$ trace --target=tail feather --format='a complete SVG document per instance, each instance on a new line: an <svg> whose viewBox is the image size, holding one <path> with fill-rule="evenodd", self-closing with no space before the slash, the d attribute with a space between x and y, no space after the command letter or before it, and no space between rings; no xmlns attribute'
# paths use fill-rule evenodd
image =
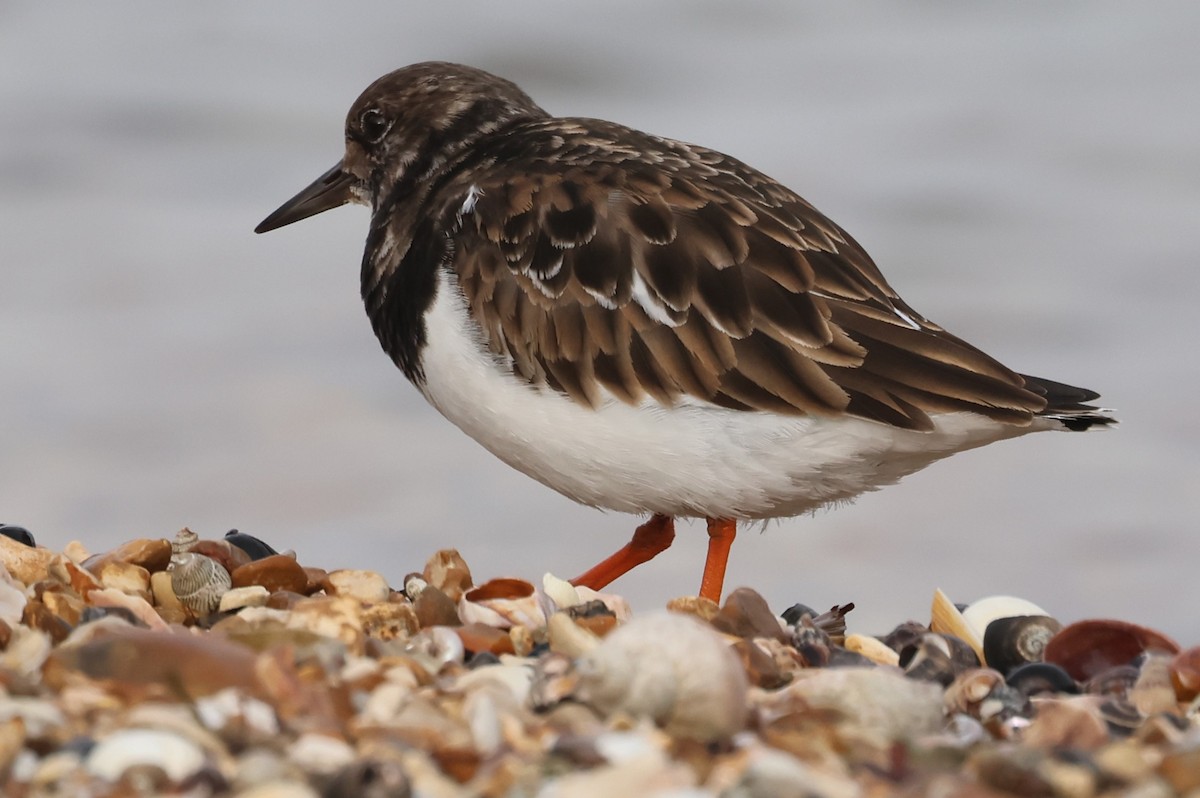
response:
<svg viewBox="0 0 1200 798"><path fill-rule="evenodd" d="M1106 427L1117 423L1117 419L1113 417L1112 410L1085 403L1099 398L1099 394L1094 391L1034 376L1021 375L1024 380L1026 389L1044 397L1047 403L1045 408L1036 415L1040 417L1058 421L1064 429L1071 431L1083 431L1095 427Z"/></svg>

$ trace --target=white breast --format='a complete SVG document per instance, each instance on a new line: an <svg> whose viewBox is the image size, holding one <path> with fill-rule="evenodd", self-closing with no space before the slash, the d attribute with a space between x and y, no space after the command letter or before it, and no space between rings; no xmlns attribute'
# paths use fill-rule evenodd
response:
<svg viewBox="0 0 1200 798"><path fill-rule="evenodd" d="M426 316L427 344L421 356L426 379L422 393L442 414L504 462L578 502L617 511L703 517L762 518L794 515L889 484L944 456L1039 428L1004 425L970 412L938 415L934 432L912 432L853 417L787 417L768 413L730 410L692 401L667 408L651 402L635 407L612 398L594 411L551 389L533 387L504 369L491 357L456 285L441 273L435 302Z"/></svg>

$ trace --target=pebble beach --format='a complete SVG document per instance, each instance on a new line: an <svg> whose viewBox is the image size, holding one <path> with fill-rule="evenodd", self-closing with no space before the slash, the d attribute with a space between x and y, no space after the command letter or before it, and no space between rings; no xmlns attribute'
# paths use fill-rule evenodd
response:
<svg viewBox="0 0 1200 798"><path fill-rule="evenodd" d="M0 536L0 788L6 796L401 796L717 796L747 798L790 796L1173 796L1200 792L1200 646L1118 619L1063 619L1018 597L991 596L960 604L935 589L929 615L868 633L856 629L853 605L772 607L752 588L731 589L721 605L689 595L635 612L618 593L595 593L548 574L538 583L474 571L454 549L438 550L395 585L377 572L322 567L237 531L209 539L183 529L171 537L136 539L99 553L76 541L59 551L37 546L27 529L5 525Z"/></svg>

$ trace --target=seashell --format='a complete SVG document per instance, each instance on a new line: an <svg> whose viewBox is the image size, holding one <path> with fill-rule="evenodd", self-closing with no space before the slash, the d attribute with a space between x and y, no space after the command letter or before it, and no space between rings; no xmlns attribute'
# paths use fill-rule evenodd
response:
<svg viewBox="0 0 1200 798"><path fill-rule="evenodd" d="M1045 661L1057 663L1079 681L1086 681L1109 668L1127 664L1144 651L1158 651L1169 654L1176 654L1180 649L1177 643L1157 631L1131 623L1113 620L1084 620L1066 626L1047 643L1044 652Z"/></svg>
<svg viewBox="0 0 1200 798"><path fill-rule="evenodd" d="M799 670L802 664L796 662L794 656L790 662L785 653L795 651L774 638L760 637L751 639L739 638L734 641L731 648L740 659L745 673L752 686L768 690L776 689L792 681L794 671Z"/></svg>
<svg viewBox="0 0 1200 798"><path fill-rule="evenodd" d="M560 609L566 609L580 603L581 599L574 585L547 572L542 577L542 592Z"/></svg>
<svg viewBox="0 0 1200 798"><path fill-rule="evenodd" d="M1172 659L1169 668L1178 701L1193 701L1200 693L1200 645L1181 652Z"/></svg>
<svg viewBox="0 0 1200 798"><path fill-rule="evenodd" d="M812 608L802 603L796 603L781 613L781 617L787 625L797 625L806 614L809 618L814 618L819 614Z"/></svg>
<svg viewBox="0 0 1200 798"><path fill-rule="evenodd" d="M578 683L573 696L606 715L619 711L651 719L674 736L704 741L725 739L745 727L748 682L740 662L719 634L691 617L667 611L637 617L612 632L595 648L576 662Z"/></svg>
<svg viewBox="0 0 1200 798"><path fill-rule="evenodd" d="M1124 700L1136 682L1139 674L1139 668L1132 664L1113 666L1095 675L1082 684L1083 692L1094 695L1108 696Z"/></svg>
<svg viewBox="0 0 1200 798"><path fill-rule="evenodd" d="M91 774L109 782L117 782L129 769L137 767L151 767L159 769L171 783L177 784L184 781L204 767L205 759L203 751L193 743L180 735L166 731L146 729L122 729L112 733L98 743L87 756L85 766Z"/></svg>
<svg viewBox="0 0 1200 798"><path fill-rule="evenodd" d="M295 559L284 554L278 554L249 562L239 567L231 573L232 585L236 587L258 585L262 586L272 593L281 590L302 593L307 589L308 578L303 568Z"/></svg>
<svg viewBox="0 0 1200 798"><path fill-rule="evenodd" d="M354 748L343 740L322 734L303 733L288 746L287 757L291 762L305 772L316 776L327 777L350 764L354 761L356 756Z"/></svg>
<svg viewBox="0 0 1200 798"><path fill-rule="evenodd" d="M947 688L944 697L944 704L948 713L962 713L978 720L989 728L995 729L997 724L1005 724L1014 719L1028 716L1032 711L1027 697L1008 685L1000 672L989 668L977 668L962 671Z"/></svg>
<svg viewBox="0 0 1200 798"><path fill-rule="evenodd" d="M581 627L564 611L554 613L547 621L547 633L550 650L574 659L583 656L598 646L601 642L601 638L589 630Z"/></svg>
<svg viewBox="0 0 1200 798"><path fill-rule="evenodd" d="M218 609L221 597L231 586L231 578L229 572L216 561L203 555L195 554L189 551L175 556L170 572L172 590L182 605L197 617L206 615Z"/></svg>
<svg viewBox="0 0 1200 798"><path fill-rule="evenodd" d="M743 798L774 798L778 796L824 796L828 798L850 798L863 795L863 791L848 775L834 773L819 767L814 763L806 763L782 751L760 744L747 751L745 761L737 779L723 795L736 796ZM687 795L693 792L685 789L672 794Z"/></svg>
<svg viewBox="0 0 1200 798"><path fill-rule="evenodd" d="M793 712L827 711L843 719L836 734L840 739L870 741L884 751L890 742L935 733L942 729L944 720L943 691L938 685L910 678L891 669L874 667L862 668L851 667L800 671L793 683L759 700L759 724L769 724L773 715L786 721Z"/></svg>
<svg viewBox="0 0 1200 798"><path fill-rule="evenodd" d="M984 663L1004 674L1023 664L1043 661L1045 644L1063 627L1057 620L1043 615L1027 615L998 618L987 624L983 637Z"/></svg>
<svg viewBox="0 0 1200 798"><path fill-rule="evenodd" d="M506 629L516 625L539 628L546 624L546 612L542 597L531 583L524 580L509 578L499 578L491 580L464 593L458 605L458 614L463 623L479 623Z"/></svg>
<svg viewBox="0 0 1200 798"><path fill-rule="evenodd" d="M1168 713L1177 711L1177 699L1171 676L1170 665L1173 658L1163 654L1147 654L1139 670L1138 677L1128 692L1128 699L1143 717L1148 717L1162 713Z"/></svg>
<svg viewBox="0 0 1200 798"><path fill-rule="evenodd" d="M182 554L188 551L200 540L199 536L188 528L185 527L177 532L171 543L173 555L177 555Z"/></svg>
<svg viewBox="0 0 1200 798"><path fill-rule="evenodd" d="M982 645L982 632L971 625L965 618L962 613L939 588L935 592L931 610L930 631L940 634L953 636L967 643L975 653L980 663L984 660Z"/></svg>
<svg viewBox="0 0 1200 798"><path fill-rule="evenodd" d="M847 635L844 644L845 649L862 655L876 664L894 666L899 666L899 654L876 638L858 634Z"/></svg>
<svg viewBox="0 0 1200 798"><path fill-rule="evenodd" d="M930 632L924 635L914 644L907 646L899 654L899 664L904 670L906 675L912 678L939 683L944 687L952 683L959 674L967 670L980 667L980 663L967 643L958 637Z"/></svg>
<svg viewBox="0 0 1200 798"><path fill-rule="evenodd" d="M1074 697L1070 698L1045 698L1039 700L1035 716L1022 735L1023 743L1046 750L1094 751L1108 743L1110 739L1108 727L1096 701L1090 697Z"/></svg>
<svg viewBox="0 0 1200 798"><path fill-rule="evenodd" d="M256 537L240 532L236 529L231 529L224 535L224 540L243 551L253 560L261 559L278 553L272 547Z"/></svg>
<svg viewBox="0 0 1200 798"><path fill-rule="evenodd" d="M791 646L795 650L806 667L824 667L829 665L836 649L826 634L821 630L813 626L802 624L794 628L790 642Z"/></svg>
<svg viewBox="0 0 1200 798"><path fill-rule="evenodd" d="M470 570L459 552L453 548L436 551L427 562L421 575L426 583L438 588L455 602L459 602L465 592L471 588L473 584Z"/></svg>
<svg viewBox="0 0 1200 798"><path fill-rule="evenodd" d="M327 573L320 581L320 586L327 594L352 598L367 604L386 602L392 591L383 576L373 571L349 569L339 569Z"/></svg>
<svg viewBox="0 0 1200 798"><path fill-rule="evenodd" d="M269 743L280 733L279 722L274 710L270 705L258 699L247 696L236 690L227 688L196 699L194 703L195 716L205 728L219 733L227 739L233 738L243 745L252 741Z"/></svg>
<svg viewBox="0 0 1200 798"><path fill-rule="evenodd" d="M417 659L432 674L438 673L442 667L451 664L462 664L465 656L465 647L460 637L450 628L441 625L423 629L411 638L404 646L405 653Z"/></svg>
<svg viewBox="0 0 1200 798"><path fill-rule="evenodd" d="M711 621L712 626L719 631L738 637L748 639L767 637L782 641L787 639L782 626L763 597L751 588L736 588L729 594L719 612Z"/></svg>
<svg viewBox="0 0 1200 798"><path fill-rule="evenodd" d="M360 755L356 760L333 775L323 792L324 798L359 798L363 796L410 796L415 794L405 766L399 760L373 757L365 758ZM274 795L258 795L257 798L288 798L285 794ZM256 798L248 792L243 792L244 798ZM295 798L302 798L298 792Z"/></svg>
<svg viewBox="0 0 1200 798"><path fill-rule="evenodd" d="M1034 603L1018 597L1003 595L996 595L978 599L967 606L962 612L963 620L982 639L989 624L1001 618L1025 616L1050 616L1046 611Z"/></svg>
<svg viewBox="0 0 1200 798"><path fill-rule="evenodd" d="M4 523L0 523L0 535L8 538L28 547L35 547L36 545L33 535L26 528L16 525L12 525Z"/></svg>
<svg viewBox="0 0 1200 798"><path fill-rule="evenodd" d="M916 643L925 634L930 632L928 627L914 621L907 621L898 625L888 634L881 636L880 640L888 647L898 653L906 647Z"/></svg>
<svg viewBox="0 0 1200 798"><path fill-rule="evenodd" d="M1081 688L1070 675L1058 665L1042 662L1031 662L1012 669L1006 676L1007 684L1027 696L1034 696L1046 694L1078 694Z"/></svg>
<svg viewBox="0 0 1200 798"><path fill-rule="evenodd" d="M0 565L0 620L12 627L20 623L27 600L24 591L24 586L10 575L6 568Z"/></svg>

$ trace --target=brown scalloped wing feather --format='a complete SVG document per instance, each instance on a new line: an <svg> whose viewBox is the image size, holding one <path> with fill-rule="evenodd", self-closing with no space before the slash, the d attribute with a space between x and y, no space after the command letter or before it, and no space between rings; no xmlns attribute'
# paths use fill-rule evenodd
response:
<svg viewBox="0 0 1200 798"><path fill-rule="evenodd" d="M533 148L525 160L504 160L446 187L446 208L461 215L456 221L453 264L472 313L493 352L531 383L547 385L593 407L608 393L632 404L649 397L668 405L686 396L733 408L791 414L852 414L904 428L930 429L930 412L969 410L1007 423L1026 424L1046 400L1024 388L1022 377L918 315L895 294L866 253L846 233L796 195L740 162L709 150L650 137L622 128L567 123L566 136L549 136L553 159ZM467 214L459 210L471 189L477 199ZM613 147L613 141L639 137L632 147Z"/></svg>

